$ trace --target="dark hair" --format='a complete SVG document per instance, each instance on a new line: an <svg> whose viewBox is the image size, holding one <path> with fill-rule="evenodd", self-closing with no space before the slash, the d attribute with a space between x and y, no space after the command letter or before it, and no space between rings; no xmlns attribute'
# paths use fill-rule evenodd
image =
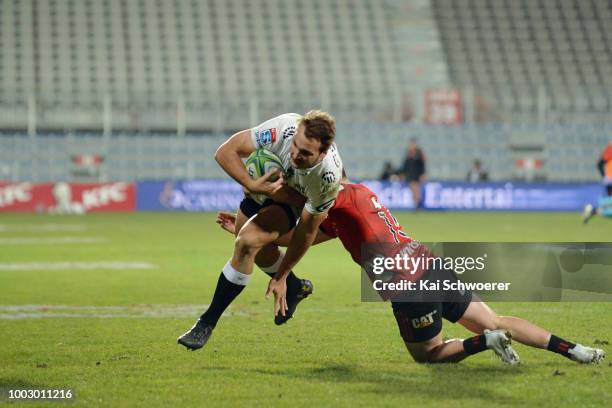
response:
<svg viewBox="0 0 612 408"><path fill-rule="evenodd" d="M304 125L304 133L306 137L315 139L320 141L321 145L320 148L320 152L326 152L333 142L334 142L336 130L335 120L329 113L318 110L312 110L308 112L299 120L299 125Z"/></svg>

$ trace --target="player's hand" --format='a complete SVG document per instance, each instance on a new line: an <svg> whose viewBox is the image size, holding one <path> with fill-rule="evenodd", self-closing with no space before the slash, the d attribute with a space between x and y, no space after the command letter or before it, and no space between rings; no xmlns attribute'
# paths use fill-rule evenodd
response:
<svg viewBox="0 0 612 408"><path fill-rule="evenodd" d="M288 309L286 298L286 294L287 288L286 283L286 279L277 280L274 278L272 278L269 283L266 295L267 300L271 294L274 294L275 301L274 306L274 316L276 316L280 313L283 317Z"/></svg>
<svg viewBox="0 0 612 408"><path fill-rule="evenodd" d="M263 194L267 196L271 196L275 193L282 188L284 182L282 172L279 170L273 170L261 176L258 180L253 180L249 186L247 187L250 192L254 194ZM278 177L278 179L274 181L269 180L274 177Z"/></svg>
<svg viewBox="0 0 612 408"><path fill-rule="evenodd" d="M221 228L234 235L235 234L236 220L236 214L227 212L218 212L217 214L216 223L220 225Z"/></svg>

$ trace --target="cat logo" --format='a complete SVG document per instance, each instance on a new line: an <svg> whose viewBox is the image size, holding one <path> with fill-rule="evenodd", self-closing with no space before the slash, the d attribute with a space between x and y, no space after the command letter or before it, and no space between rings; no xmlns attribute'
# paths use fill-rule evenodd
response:
<svg viewBox="0 0 612 408"><path fill-rule="evenodd" d="M433 311L425 315L411 320L412 326L416 329L421 329L429 326L434 323L433 322L433 315L437 313L437 310L433 310Z"/></svg>

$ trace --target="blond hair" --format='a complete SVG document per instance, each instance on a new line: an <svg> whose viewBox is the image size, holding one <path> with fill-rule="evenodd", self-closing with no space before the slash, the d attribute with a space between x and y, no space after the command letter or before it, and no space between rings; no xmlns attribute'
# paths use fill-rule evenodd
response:
<svg viewBox="0 0 612 408"><path fill-rule="evenodd" d="M298 125L304 125L304 133L306 137L315 139L320 141L321 144L320 149L321 152L326 152L333 142L335 138L336 128L335 120L329 113L319 110L311 110L299 119Z"/></svg>

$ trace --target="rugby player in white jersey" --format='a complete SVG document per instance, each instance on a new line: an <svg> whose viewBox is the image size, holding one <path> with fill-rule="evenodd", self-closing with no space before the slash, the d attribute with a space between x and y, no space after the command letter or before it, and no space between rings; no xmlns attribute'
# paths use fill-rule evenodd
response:
<svg viewBox="0 0 612 408"><path fill-rule="evenodd" d="M226 173L243 186L247 194L241 203L236 222L236 237L233 255L223 268L210 306L189 331L179 337L178 343L192 350L200 349L208 340L222 313L240 293L251 278L254 263L271 276L280 270L285 275L301 258L312 244L319 228L338 193L342 174L342 162L335 144L335 120L328 113L316 110L307 113L303 116L293 113L284 114L269 120L256 127L236 133L217 149L215 158ZM275 324L282 324L292 316L298 303L312 292L312 284L306 280L299 279L291 271L286 280L271 281L271 288L286 291L284 308L287 312L275 316ZM278 174L271 172L257 180L252 180L246 170L242 160L258 148L264 148L274 153L281 159L285 175L272 182ZM280 252L274 241L294 228L293 236L285 254ZM269 199L260 204L248 196L248 192L267 195ZM296 209L302 206L305 197L306 201L300 214Z"/></svg>

